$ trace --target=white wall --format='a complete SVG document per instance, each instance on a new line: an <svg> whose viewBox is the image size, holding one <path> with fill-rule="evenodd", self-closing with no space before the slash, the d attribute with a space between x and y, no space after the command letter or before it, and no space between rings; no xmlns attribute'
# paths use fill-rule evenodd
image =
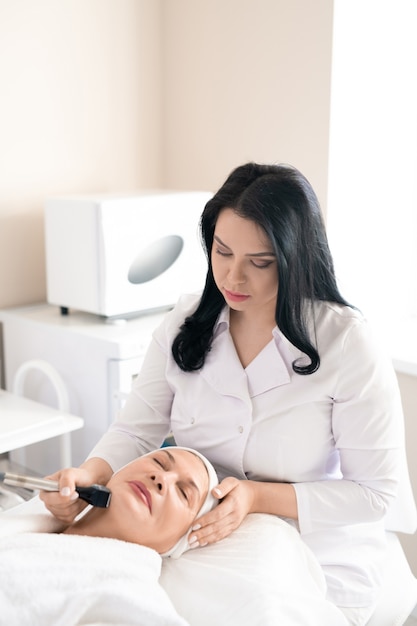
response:
<svg viewBox="0 0 417 626"><path fill-rule="evenodd" d="M347 298L358 305L370 317L387 322L409 315L417 309L417 187L416 183L417 161L417 39L415 35L417 23L417 3L413 0L335 0L334 11L329 172L328 229L340 282Z"/></svg>

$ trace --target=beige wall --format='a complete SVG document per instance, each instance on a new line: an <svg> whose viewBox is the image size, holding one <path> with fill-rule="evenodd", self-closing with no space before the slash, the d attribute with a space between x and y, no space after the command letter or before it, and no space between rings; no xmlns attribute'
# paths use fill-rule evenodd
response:
<svg viewBox="0 0 417 626"><path fill-rule="evenodd" d="M333 0L294 0L290 3L282 0L81 0L0 0L0 225L0 308L46 300L43 228L43 204L46 197L59 193L123 191L146 187L196 188L215 189L234 166L248 160L283 161L295 164L309 176L324 205L326 197L332 14Z"/></svg>
<svg viewBox="0 0 417 626"><path fill-rule="evenodd" d="M110 192L159 184L160 156L160 1L150 0L0 0L0 308L45 300L45 273L43 244L43 204L46 197L54 194L80 192Z"/></svg>
<svg viewBox="0 0 417 626"><path fill-rule="evenodd" d="M226 0L176 0L164 3L163 20L164 64L164 130L163 181L168 186L184 186L217 188L234 167L250 160L291 163L299 168L310 178L323 204L326 200L330 94L330 86L333 0Z"/></svg>
<svg viewBox="0 0 417 626"><path fill-rule="evenodd" d="M233 167L248 160L283 161L297 165L312 181L324 206L326 197L330 87L332 0L256 0L38 0L0 0L0 264L0 309L46 299L43 230L43 204L46 197L61 193L122 191L146 187L156 187L216 189Z"/></svg>

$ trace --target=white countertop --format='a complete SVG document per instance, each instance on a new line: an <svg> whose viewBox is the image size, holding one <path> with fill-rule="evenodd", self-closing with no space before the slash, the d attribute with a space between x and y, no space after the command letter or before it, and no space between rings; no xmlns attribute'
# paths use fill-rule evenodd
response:
<svg viewBox="0 0 417 626"><path fill-rule="evenodd" d="M0 454L13 450L82 428L84 424L84 419L25 398L20 397L0 389Z"/></svg>

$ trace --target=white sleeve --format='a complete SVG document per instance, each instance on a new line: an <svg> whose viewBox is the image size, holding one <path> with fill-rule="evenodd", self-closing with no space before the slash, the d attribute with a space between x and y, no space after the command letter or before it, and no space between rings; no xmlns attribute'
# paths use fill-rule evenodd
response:
<svg viewBox="0 0 417 626"><path fill-rule="evenodd" d="M366 322L353 326L347 334L340 355L338 384L333 399L332 426L334 440L340 459L341 479L307 483L294 484L297 497L300 531L304 534L343 525L374 522L383 518L396 496L402 459L404 455L404 436L403 417L399 391L393 367L387 357L382 354L375 340L371 337Z"/></svg>

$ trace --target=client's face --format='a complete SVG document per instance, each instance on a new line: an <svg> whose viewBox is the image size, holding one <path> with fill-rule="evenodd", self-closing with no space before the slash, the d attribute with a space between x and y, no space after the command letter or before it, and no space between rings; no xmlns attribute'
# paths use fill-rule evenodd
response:
<svg viewBox="0 0 417 626"><path fill-rule="evenodd" d="M108 536L148 546L161 553L170 549L190 528L207 495L209 480L205 465L199 457L188 451L174 448L163 448L140 458L132 462L113 475L108 485L112 493L110 505L105 514L109 532Z"/></svg>

